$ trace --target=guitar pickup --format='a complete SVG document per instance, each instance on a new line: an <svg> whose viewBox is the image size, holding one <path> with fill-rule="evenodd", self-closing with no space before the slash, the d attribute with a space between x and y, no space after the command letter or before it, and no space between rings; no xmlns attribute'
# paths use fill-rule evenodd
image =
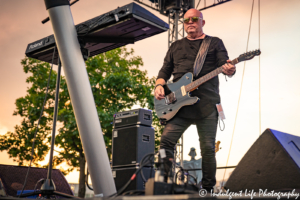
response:
<svg viewBox="0 0 300 200"><path fill-rule="evenodd" d="M177 98L176 100L175 93L173 92L171 93L165 97L165 104L168 105L176 102Z"/></svg>

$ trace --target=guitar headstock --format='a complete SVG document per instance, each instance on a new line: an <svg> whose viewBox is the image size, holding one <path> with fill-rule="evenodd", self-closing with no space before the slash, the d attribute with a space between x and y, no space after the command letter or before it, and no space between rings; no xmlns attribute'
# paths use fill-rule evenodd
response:
<svg viewBox="0 0 300 200"><path fill-rule="evenodd" d="M252 59L252 58L261 54L261 52L258 48L258 50L251 51L240 55L238 58L239 63L240 62Z"/></svg>

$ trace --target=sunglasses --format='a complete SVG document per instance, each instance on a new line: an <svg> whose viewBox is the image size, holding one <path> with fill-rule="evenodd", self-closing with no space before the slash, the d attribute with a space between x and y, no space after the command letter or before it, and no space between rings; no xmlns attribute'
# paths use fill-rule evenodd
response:
<svg viewBox="0 0 300 200"><path fill-rule="evenodd" d="M184 17L183 22L187 24L191 21L189 20L192 20L192 22L198 22L200 18L201 19L203 18L197 17L191 17L189 18L185 18Z"/></svg>

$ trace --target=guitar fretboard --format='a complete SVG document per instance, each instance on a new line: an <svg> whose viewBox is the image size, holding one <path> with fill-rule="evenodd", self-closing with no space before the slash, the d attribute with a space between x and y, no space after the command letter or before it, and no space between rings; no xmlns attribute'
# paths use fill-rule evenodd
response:
<svg viewBox="0 0 300 200"><path fill-rule="evenodd" d="M200 85L216 76L221 73L222 73L223 69L224 68L220 67L216 69L200 78L193 82L185 86L185 91L188 92L192 91L199 87ZM235 59L230 62L230 63L234 65L238 63L238 58Z"/></svg>

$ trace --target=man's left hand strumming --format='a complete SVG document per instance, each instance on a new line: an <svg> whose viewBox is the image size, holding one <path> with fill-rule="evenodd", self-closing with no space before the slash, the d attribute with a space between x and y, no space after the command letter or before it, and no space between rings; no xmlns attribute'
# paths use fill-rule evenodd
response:
<svg viewBox="0 0 300 200"><path fill-rule="evenodd" d="M232 76L235 72L236 68L234 64L233 66L230 62L232 61L231 60L227 60L227 63L223 65L222 64L223 72L223 73L229 76Z"/></svg>

